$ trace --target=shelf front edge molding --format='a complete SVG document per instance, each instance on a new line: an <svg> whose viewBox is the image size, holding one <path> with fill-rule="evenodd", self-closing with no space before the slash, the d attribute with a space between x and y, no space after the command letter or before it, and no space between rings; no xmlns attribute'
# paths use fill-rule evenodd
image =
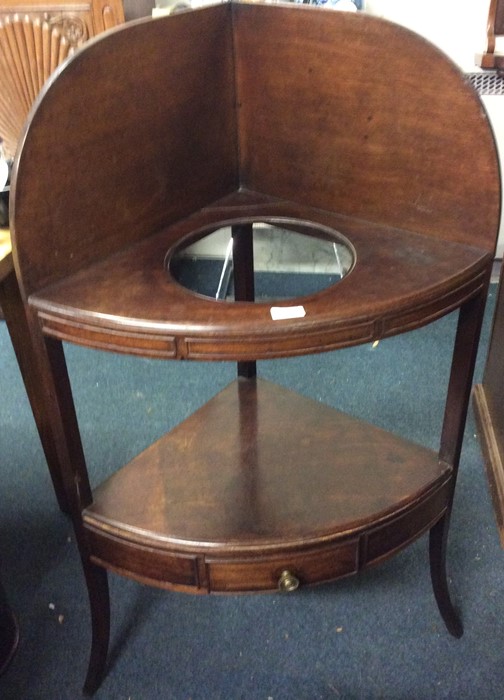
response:
<svg viewBox="0 0 504 700"><path fill-rule="evenodd" d="M436 453L265 380L239 380L234 382L177 427L146 450L95 490L93 504L82 513L95 560L106 566L165 587L187 586L191 589L249 591L275 588L281 570L295 570L303 583L336 579L388 557L430 528L444 513L452 472L450 466L440 462ZM358 483L367 483L366 495L355 493ZM140 486L144 495L139 503L137 496ZM208 571L202 584L201 569Z"/></svg>

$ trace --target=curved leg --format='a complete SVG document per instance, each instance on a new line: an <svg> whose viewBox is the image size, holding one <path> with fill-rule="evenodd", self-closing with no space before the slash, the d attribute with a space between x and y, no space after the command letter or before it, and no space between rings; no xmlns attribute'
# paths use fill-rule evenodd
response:
<svg viewBox="0 0 504 700"><path fill-rule="evenodd" d="M490 271L489 267L484 281L478 294L464 303L460 309L445 410L439 455L441 461L452 467L452 490L447 505L447 513L430 529L430 545L429 549L431 578L435 596L441 615L449 632L455 637L460 638L463 633L462 623L450 599L446 573L446 552L451 508L458 470L474 370L488 286Z"/></svg>
<svg viewBox="0 0 504 700"><path fill-rule="evenodd" d="M448 585L446 571L446 548L449 524L449 515L447 514L431 528L430 533L429 550L431 579L435 597L440 613L447 628L450 634L457 638L461 637L463 633L463 627L460 618L451 601Z"/></svg>
<svg viewBox="0 0 504 700"><path fill-rule="evenodd" d="M61 474L67 498L69 504L89 597L92 629L92 639L91 652L87 676L84 686L84 692L89 695L94 693L99 686L104 674L106 664L110 629L110 607L107 574L104 568L91 562L91 553L83 526L82 512L92 501L92 493L86 466L73 398L61 340L42 336L34 322L33 339L40 363L44 385L47 389L46 409L53 433L58 437L58 455L62 465Z"/></svg>
<svg viewBox="0 0 504 700"><path fill-rule="evenodd" d="M110 634L110 605L107 573L104 569L89 562L83 562L84 569L88 591L91 611L92 635L91 651L88 669L83 691L87 695L92 695L97 690L103 679L105 672Z"/></svg>

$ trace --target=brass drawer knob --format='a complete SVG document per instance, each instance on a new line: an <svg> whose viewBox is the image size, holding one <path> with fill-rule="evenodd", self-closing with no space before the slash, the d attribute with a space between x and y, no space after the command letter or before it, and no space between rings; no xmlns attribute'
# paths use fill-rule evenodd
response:
<svg viewBox="0 0 504 700"><path fill-rule="evenodd" d="M280 575L278 583L278 587L281 592L290 592L294 591L298 588L300 583L298 578L288 570L284 570Z"/></svg>

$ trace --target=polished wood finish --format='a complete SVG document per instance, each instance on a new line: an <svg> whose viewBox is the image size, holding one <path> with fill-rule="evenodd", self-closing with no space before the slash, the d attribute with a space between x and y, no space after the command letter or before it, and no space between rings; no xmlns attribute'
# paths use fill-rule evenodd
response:
<svg viewBox="0 0 504 700"><path fill-rule="evenodd" d="M477 421L479 438L483 453L501 543L504 548L504 349L504 287L501 270L501 277L488 353L482 382L474 387L473 402Z"/></svg>
<svg viewBox="0 0 504 700"><path fill-rule="evenodd" d="M50 25L62 28L64 34L71 47L77 48L93 36L124 22L123 0L25 0L25 2L18 0L0 0L0 18L11 15L26 15L32 19L37 19L49 21Z"/></svg>
<svg viewBox="0 0 504 700"><path fill-rule="evenodd" d="M67 0L28 0L24 3L11 0L0 0L0 136L5 156L14 157L24 124L32 106L47 79L65 59L92 37L125 21L121 0L90 0L86 2L71 2ZM61 471L50 420L45 411L45 391L41 383L37 359L34 355L24 306L13 266L10 231L0 228L0 318L5 318L45 453L59 506L64 511L68 510L67 500L62 486ZM45 253L50 247L49 238L38 244ZM54 162L51 155L41 169L44 173L49 164Z"/></svg>
<svg viewBox="0 0 504 700"><path fill-rule="evenodd" d="M106 41L96 41L92 52L82 51L68 64L60 79L53 81L46 93L52 99L42 100L33 118L39 136L22 150L11 195L14 247L19 243L17 254L23 271L22 284L27 295L122 250L239 188L233 69L232 31L225 18L228 12L225 5L196 15L202 19L194 22L192 13L181 13L171 25L164 19L128 24L128 32L117 31ZM63 124L70 156L61 160L57 192L47 188L50 179L35 178L36 162L49 162L61 148L61 132L52 125ZM25 219L32 206L36 206L40 227L51 241L51 255L33 245L27 259L25 245L28 236L37 235ZM162 109L160 99L166 91L166 75L171 77L168 104ZM75 175L75 158L79 159L79 189L72 186ZM104 155L108 153L122 154L120 165ZM57 210L51 203L55 197L66 204ZM23 208L16 212L17 202L23 200ZM125 57L118 65L117 54ZM106 77L97 82L96 74ZM79 113L79 120L68 117ZM186 92L191 85L191 100ZM166 26L171 34L167 41Z"/></svg>
<svg viewBox="0 0 504 700"><path fill-rule="evenodd" d="M33 117L31 137L20 155L14 202L23 200L22 211L14 212L14 239L19 242L18 259L23 270L22 283L27 295L147 238L240 188L246 188L291 202L471 246L494 254L495 209L500 195L493 140L476 94L462 81L458 69L427 46L403 53L404 35L393 25L373 21L366 15L342 13L338 20L313 8L297 8L297 16L280 32L273 18L292 9L241 5L234 26L235 48L255 43L254 21L260 21L269 53L263 60L264 48L237 55L237 88L248 94L235 95L232 34L226 5L199 12L197 22L191 13L132 25L76 56L50 88ZM69 156L62 161L57 193L51 178L38 178L38 162L48 162L62 147L59 130L51 128L56 123L64 125ZM319 41L303 43L301 64L290 65L306 17ZM430 79L421 92L411 82L420 54ZM447 128L444 122L447 94L459 122L467 125L466 130ZM27 243L43 233L52 241L52 255ZM302 113L315 110L320 129L306 126ZM167 75L171 76L167 108L159 108ZM80 165L78 190L73 186L77 153ZM253 19L256 13L273 13L271 22ZM302 85L295 91L288 76L298 75ZM56 197L67 204L55 212L52 203ZM355 54L340 48L356 44ZM472 184L477 181L488 183L487 189ZM37 211L37 230L30 212ZM315 148L316 133L324 144ZM256 93L270 97L262 104ZM194 98L186 100L189 84ZM106 152L114 152L115 158L103 158ZM104 79L96 82L97 69ZM361 59L368 54L369 66Z"/></svg>
<svg viewBox="0 0 504 700"><path fill-rule="evenodd" d="M199 593L284 590L354 574L389 557L429 530L431 584L448 632L460 637L463 627L449 596L446 572L446 544L469 395L499 221L500 205L499 171L491 129L476 95L457 69L433 47L402 28L362 14L324 12L315 8L227 4L130 25L99 40L73 57L40 96L14 169L12 199L14 260L45 394L45 407L56 443L62 484L71 511L90 598L93 640L85 692L94 692L105 672L109 627L107 569L155 586ZM439 451L425 449L257 378L259 360L328 351L394 335L425 325L458 308L460 312ZM235 383L95 489L88 478L62 342L162 359L236 360L239 375ZM336 286L296 299L254 302L252 223L269 222L334 241L345 240L354 257L352 270ZM215 301L184 289L170 274L170 260L178 249L224 225L233 227L236 302ZM51 155L59 165L40 179L38 166ZM420 63L430 80L418 80Z"/></svg>
<svg viewBox="0 0 504 700"><path fill-rule="evenodd" d="M233 271L234 297L234 302L255 302L254 259L253 230L253 224L245 223L233 225L231 229L232 233L232 249ZM251 378L256 376L257 370L256 361L239 361L238 366L238 376ZM168 269L170 262L170 256L167 257Z"/></svg>
<svg viewBox="0 0 504 700"><path fill-rule="evenodd" d="M299 203L447 240L494 249L493 207L497 181L488 195L471 189L472 178L459 178L471 164L486 178L496 165L489 160L491 134L484 128L474 102L460 84L459 69L449 62L441 62L435 51L418 48L404 52L404 37L394 24L370 22L365 13L343 13L336 28L323 13L305 27L305 12L301 11L280 31L276 22L266 23L249 5L236 15L237 93L240 109L241 186L290 200L294 190ZM449 92L453 111L467 126L468 131L484 131L481 151L458 129L445 128L446 93ZM419 59L428 78L419 90L412 87L412 76L417 73ZM317 114L315 119L302 119L304 110ZM449 90L454 81L459 83L461 90ZM322 42L327 50L317 50ZM261 44L255 44L260 33Z"/></svg>
<svg viewBox="0 0 504 700"><path fill-rule="evenodd" d="M233 384L104 483L93 494L93 504L83 512L85 526L92 534L92 560L148 583L207 591L250 591L277 588L279 575L285 568L296 573L302 583L333 579L351 573L396 551L439 519L446 509L446 492L450 485L451 466L438 460L437 453L411 443L263 380L241 380ZM175 568L173 582L169 567Z"/></svg>
<svg viewBox="0 0 504 700"><path fill-rule="evenodd" d="M486 271L493 256L483 249L427 237L421 239L415 234L244 191L240 191L125 249L31 295L31 302L37 309L44 333L53 337L99 348L159 357L189 359L233 359L250 360L318 352L382 338L421 326L456 308L486 285ZM261 212L262 219L274 220L292 219L315 227L320 224L336 238L343 232L355 250L356 263L353 270L339 283L301 300L306 312L306 317L274 321L271 315L271 303L230 304L195 295L172 279L163 263L198 230L217 228L224 222L238 222L245 212ZM281 305L293 305L292 300Z"/></svg>
<svg viewBox="0 0 504 700"><path fill-rule="evenodd" d="M495 383L489 384L481 383L474 387L473 399L479 437L483 453L498 530L502 547L504 547L504 469L502 439L502 430L500 425L502 412L502 400L498 401L500 394L500 376L503 370L499 367L499 375Z"/></svg>
<svg viewBox="0 0 504 700"><path fill-rule="evenodd" d="M476 64L485 69L496 69L500 73L504 72L504 54L501 52L496 52L496 38L504 35L504 0L490 0L490 4L487 25L487 45L484 53L476 55Z"/></svg>
<svg viewBox="0 0 504 700"><path fill-rule="evenodd" d="M503 355L504 339L504 288L503 277L501 272L498 298L496 306L488 355L482 382L474 387L473 401L479 436L484 458L501 543L504 548L504 373L503 369L504 359ZM488 42L486 52L477 58L477 63L484 68L497 69L500 74L504 75L504 54L496 51L496 37L504 35L504 0L491 0L489 12L487 30Z"/></svg>

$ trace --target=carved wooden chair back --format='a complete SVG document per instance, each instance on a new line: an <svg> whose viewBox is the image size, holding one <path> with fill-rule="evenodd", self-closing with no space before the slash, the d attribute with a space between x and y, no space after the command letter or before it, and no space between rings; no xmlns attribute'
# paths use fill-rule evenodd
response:
<svg viewBox="0 0 504 700"><path fill-rule="evenodd" d="M29 3L19 4L3 0L0 9L0 137L4 142L4 150L7 157L13 157L28 113L43 85L52 72L73 52L91 37L124 21L124 14L120 0L95 0L76 7L75 3L63 2L50 3L33 0Z"/></svg>
<svg viewBox="0 0 504 700"><path fill-rule="evenodd" d="M0 19L0 134L3 140L6 156L13 157L25 121L31 107L47 78L70 53L71 46L58 26L51 26L47 20L33 19L28 16L12 15Z"/></svg>

